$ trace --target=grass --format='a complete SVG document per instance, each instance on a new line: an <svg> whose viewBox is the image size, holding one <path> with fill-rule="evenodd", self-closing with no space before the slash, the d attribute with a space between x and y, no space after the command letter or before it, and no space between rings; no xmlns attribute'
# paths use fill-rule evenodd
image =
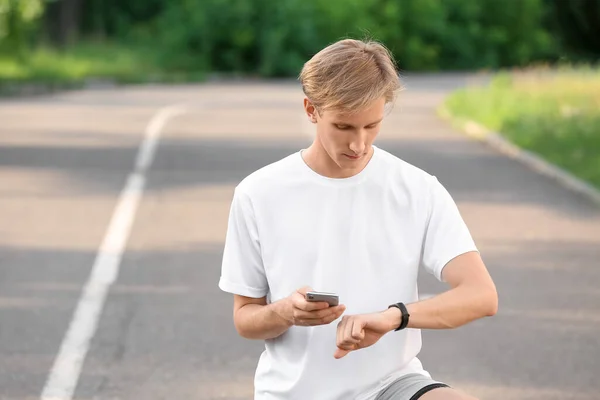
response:
<svg viewBox="0 0 600 400"><path fill-rule="evenodd" d="M533 69L499 74L494 78L489 86L463 89L454 93L446 100L445 107L454 118L475 121L489 129L499 133L515 144L539 155L549 161L569 171L580 178L600 188L600 69L587 67L561 68L557 70Z"/></svg>
<svg viewBox="0 0 600 400"><path fill-rule="evenodd" d="M203 80L204 76L202 72L190 72L180 73L173 71L165 71L160 68L151 49L104 43L83 43L64 51L48 48L40 48L30 51L20 61L10 56L0 54L0 87L11 87L26 83L36 83L61 86L77 85L91 79L106 79L120 83L165 82L178 82Z"/></svg>

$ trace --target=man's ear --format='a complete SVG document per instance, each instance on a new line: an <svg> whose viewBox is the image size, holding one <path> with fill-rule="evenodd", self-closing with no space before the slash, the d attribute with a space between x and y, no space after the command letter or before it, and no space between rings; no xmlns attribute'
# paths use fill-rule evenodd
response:
<svg viewBox="0 0 600 400"><path fill-rule="evenodd" d="M312 104L308 98L304 98L304 105L305 111L309 119L312 123L316 123L317 121L317 111L313 104Z"/></svg>

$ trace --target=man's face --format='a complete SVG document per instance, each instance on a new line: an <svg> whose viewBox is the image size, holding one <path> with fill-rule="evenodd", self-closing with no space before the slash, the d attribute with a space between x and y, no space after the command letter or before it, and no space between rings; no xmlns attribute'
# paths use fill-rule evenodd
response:
<svg viewBox="0 0 600 400"><path fill-rule="evenodd" d="M359 170L363 168L369 157L371 150L371 146L379 132L385 109L385 99L381 98L365 109L350 115L331 110L321 113L314 109L309 100L305 98L305 109L311 121L317 125L316 130L317 140L334 163L342 170Z"/></svg>

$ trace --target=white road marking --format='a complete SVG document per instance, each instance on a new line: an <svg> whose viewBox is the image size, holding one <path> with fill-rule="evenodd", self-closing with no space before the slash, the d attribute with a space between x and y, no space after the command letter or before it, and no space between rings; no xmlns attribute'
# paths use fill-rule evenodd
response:
<svg viewBox="0 0 600 400"><path fill-rule="evenodd" d="M70 324L41 395L41 400L68 400L72 399L91 340L95 333L107 294L111 285L117 278L120 262L144 187L146 179L145 174L152 162L161 131L170 118L185 112L185 108L177 105L160 109L153 117L147 125L143 142L138 152L134 171L130 175L123 190L98 253L89 278L84 288Z"/></svg>

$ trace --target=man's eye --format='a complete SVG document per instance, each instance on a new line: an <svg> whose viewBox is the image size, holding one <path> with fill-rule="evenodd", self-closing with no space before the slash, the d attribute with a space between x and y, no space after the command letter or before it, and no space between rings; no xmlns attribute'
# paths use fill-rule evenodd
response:
<svg viewBox="0 0 600 400"><path fill-rule="evenodd" d="M349 129L349 127L345 125L336 125L338 124L334 125L337 126L335 127L341 130L345 130Z"/></svg>

